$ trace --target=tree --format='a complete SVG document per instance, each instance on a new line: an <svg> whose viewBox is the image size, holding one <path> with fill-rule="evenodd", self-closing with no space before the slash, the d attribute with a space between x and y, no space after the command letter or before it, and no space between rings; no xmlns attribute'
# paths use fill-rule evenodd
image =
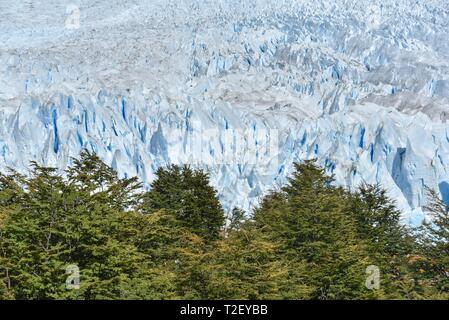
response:
<svg viewBox="0 0 449 320"><path fill-rule="evenodd" d="M251 216L247 217L241 209L233 208L226 230L222 232L224 217L216 192L209 184L209 178L204 172L175 166L159 170L150 192L144 193L137 179L121 178L94 154L84 151L62 175L55 169L32 163L30 174L25 176L13 171L6 175L0 174L0 299L294 299L373 299L377 298L408 299L445 299L449 297L448 281L449 259L449 214L447 205L432 191L427 211L434 219L423 227L417 242L414 235L400 223L400 212L379 186L363 185L354 193L333 185L333 178L311 160L295 165L295 171L284 187L265 196ZM381 278L380 290L372 291L365 287L367 277L366 270L369 265L379 266ZM66 286L68 265L80 269L80 288L70 291Z"/></svg>
<svg viewBox="0 0 449 320"><path fill-rule="evenodd" d="M267 235L256 228L253 221L247 220L240 223L239 228L230 228L227 238L220 240L211 254L209 271L210 277L208 282L209 298L214 299L302 299L309 298L312 290L306 283L301 274L306 268L305 264L285 259L279 254L279 244L272 241Z"/></svg>
<svg viewBox="0 0 449 320"><path fill-rule="evenodd" d="M418 297L412 292L420 290L414 281L416 277L413 273L414 272L409 263L409 257L416 252L416 243L405 225L401 224L401 212L397 209L394 201L387 196L387 191L379 185L362 184L355 193L351 197L352 206L351 210L355 216L358 236L361 240L365 241L369 255L374 264L380 269L382 287L386 296L392 298L405 298Z"/></svg>
<svg viewBox="0 0 449 320"><path fill-rule="evenodd" d="M395 203L387 196L387 192L378 185L374 185L362 184L354 195L353 204L353 212L356 218L359 236L369 240L373 254L380 251L385 255L390 257L395 255L402 254L410 249L404 242L407 232L406 227L400 223L401 213L396 207Z"/></svg>
<svg viewBox="0 0 449 320"><path fill-rule="evenodd" d="M173 165L167 168L159 168L156 173L157 178L151 185L151 190L145 195L144 199L145 209L147 213L163 209L173 213L180 222L192 232L209 241L218 239L224 224L224 212L221 206L215 189L210 185L208 175L200 170L193 170L186 166L181 168Z"/></svg>
<svg viewBox="0 0 449 320"><path fill-rule="evenodd" d="M6 189L11 190L12 188L7 187L15 184L9 178L0 174L0 244L1 244L4 237L3 232L5 221L10 211L10 207L14 204L14 199L21 191L19 187L15 191L17 192L1 192ZM11 266L7 258L6 253L3 246L0 245L0 296L0 300L7 300L14 299L13 293L11 289L11 283L10 272Z"/></svg>
<svg viewBox="0 0 449 320"><path fill-rule="evenodd" d="M288 179L288 183L281 191L271 193L254 215L255 222L261 230L270 234L273 241L279 241L281 246L280 250L285 259L299 263L303 261L307 264L308 270L304 276L307 284L315 288L311 298L320 299L348 299L364 297L371 297L372 293L365 288L365 271L367 266L371 264L365 243L357 238L356 222L352 214L348 193L343 190L332 185L333 178L326 175L323 169L318 167L314 161L306 161L300 164L295 164L295 173Z"/></svg>
<svg viewBox="0 0 449 320"><path fill-rule="evenodd" d="M177 249L180 244L182 237L182 229L172 215L162 210L149 215L145 215L138 212L131 212L124 216L122 221L127 227L120 237L123 239L127 238L138 251L145 256L141 266L131 280L123 283L120 289L122 293L126 293L126 297L130 299L158 299L162 300L179 298L177 291L177 279L176 269Z"/></svg>
<svg viewBox="0 0 449 320"><path fill-rule="evenodd" d="M104 163L96 154L91 153L87 150L83 150L80 155L79 159L73 159L73 165L66 170L67 174L68 183L80 193L95 195L98 198L102 198L101 201L109 207L118 210L125 210L132 209L138 206L141 202L142 195L140 191L141 184L136 177L120 179L115 171Z"/></svg>
<svg viewBox="0 0 449 320"><path fill-rule="evenodd" d="M245 221L245 213L244 211L240 209L235 207L232 211L231 214L228 224L227 228L227 232L240 230Z"/></svg>
<svg viewBox="0 0 449 320"><path fill-rule="evenodd" d="M435 190L428 189L429 202L425 209L432 220L424 222L421 232L420 237L422 248L422 254L424 262L421 269L425 271L432 277L432 283L437 290L439 294L449 298L449 207L439 196Z"/></svg>
<svg viewBox="0 0 449 320"><path fill-rule="evenodd" d="M4 178L0 197L4 200L23 187L14 198L14 203L3 201L1 209L9 211L2 228L2 236L0 246L6 261L9 282L17 299L22 299L26 297L43 298L43 292L51 293L56 289L50 286L59 280L63 284L62 262L59 256L60 252L54 249L62 247L58 240L58 217L62 210L61 194L63 189L62 178L56 175L54 169L40 167L34 163L32 169L32 177L28 179L16 174Z"/></svg>
<svg viewBox="0 0 449 320"><path fill-rule="evenodd" d="M209 285L211 273L210 266L211 258L216 247L215 243L210 243L206 241L198 235L192 232L187 228L183 228L182 231L181 242L176 248L176 255L175 266L177 289L177 295L183 299L198 299L202 300L209 299L210 295Z"/></svg>
<svg viewBox="0 0 449 320"><path fill-rule="evenodd" d="M132 206L138 202L136 192L138 185L133 179L118 179L115 173L101 162L96 156L86 152L67 172L67 180L58 174L55 169L42 167L34 163L29 178L15 174L1 177L0 188L0 212L7 212L6 217L2 220L0 244L2 264L6 270L2 270L2 274L17 299L122 299L139 297L148 299L173 296L170 274L150 260L147 253L138 245L143 233L135 233L135 225L141 223L151 224L151 221L143 221L140 213L133 210ZM66 290L66 267L74 264L80 271L80 290Z"/></svg>

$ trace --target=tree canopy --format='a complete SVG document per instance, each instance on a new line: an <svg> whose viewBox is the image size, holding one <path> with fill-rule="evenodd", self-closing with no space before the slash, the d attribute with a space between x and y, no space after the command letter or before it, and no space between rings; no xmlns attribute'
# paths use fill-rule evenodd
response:
<svg viewBox="0 0 449 320"><path fill-rule="evenodd" d="M216 190L210 183L207 172L188 167L170 166L159 169L149 191L144 191L137 178L121 178L94 153L83 151L64 172L31 162L29 175L12 172L0 174L0 299L447 299L449 291L449 209L436 193L430 190L427 211L432 219L418 230L411 230L400 222L401 213L380 185L362 185L352 192L335 185L334 180L312 160L294 164L294 171L285 186L264 196L257 208L247 214L237 207L233 209L227 221ZM371 278L373 270L378 273L378 279ZM379 282L373 286L367 285L370 280Z"/></svg>

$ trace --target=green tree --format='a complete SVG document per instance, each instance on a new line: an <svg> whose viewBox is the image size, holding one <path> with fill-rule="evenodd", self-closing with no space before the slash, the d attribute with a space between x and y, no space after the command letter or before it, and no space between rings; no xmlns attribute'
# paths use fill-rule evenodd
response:
<svg viewBox="0 0 449 320"><path fill-rule="evenodd" d="M449 207L439 196L435 190L427 189L429 201L425 209L431 219L423 224L419 237L422 247L421 264L420 268L426 272L427 277L430 277L431 284L436 288L438 296L448 298L449 296Z"/></svg>
<svg viewBox="0 0 449 320"><path fill-rule="evenodd" d="M0 296L0 300L9 300L14 298L13 293L11 289L11 283L10 272L11 266L8 261L4 247L0 245ZM0 243L1 244L4 237L3 232L5 220L9 213L12 201L17 194L15 193L5 193L1 192L3 190L12 182L6 177L0 174ZM16 190L20 192L22 190Z"/></svg>
<svg viewBox="0 0 449 320"><path fill-rule="evenodd" d="M377 185L362 184L352 196L352 208L351 210L356 218L358 237L366 243L366 247L370 257L373 262L380 270L382 288L386 297L397 299L405 298L409 299L418 297L417 293L420 289L415 282L414 268L409 263L409 257L416 252L416 245L415 241L407 227L401 223L401 212L397 209L394 201L388 197L386 190Z"/></svg>
<svg viewBox="0 0 449 320"><path fill-rule="evenodd" d="M238 208L233 208L228 222L227 231L229 231L227 232L240 230L240 229L246 220L245 219L245 212L242 210Z"/></svg>
<svg viewBox="0 0 449 320"><path fill-rule="evenodd" d="M191 231L204 239L209 241L218 239L224 224L224 212L221 206L215 189L210 185L208 175L200 170L193 170L189 167L169 166L171 167L158 169L156 173L157 178L151 185L151 190L144 196L144 204L148 213L159 210L164 209L175 214L176 218L186 227Z"/></svg>
<svg viewBox="0 0 449 320"><path fill-rule="evenodd" d="M272 193L262 202L261 207L255 212L254 219L260 229L271 234L272 241L279 241L281 245L281 252L286 260L307 263L307 271L304 275L307 284L315 289L311 298L318 299L348 299L368 297L372 297L376 295L365 288L366 267L372 263L366 248L366 244L357 237L357 231L356 222L351 210L349 195L341 188L333 187L333 178L326 175L324 169L318 167L314 161L306 161L300 164L295 164L295 171L281 191Z"/></svg>
<svg viewBox="0 0 449 320"><path fill-rule="evenodd" d="M370 245L371 253L381 252L386 256L392 256L400 254L408 254L410 249L404 241L407 235L407 229L400 221L401 213L396 207L395 202L388 197L386 190L381 188L380 185L374 185L362 184L354 195L353 204L354 204L353 211L356 218L359 236L364 238L369 241Z"/></svg>
<svg viewBox="0 0 449 320"><path fill-rule="evenodd" d="M250 218L241 209L233 209L223 233L224 215L215 190L210 186L208 175L200 170L174 166L159 170L149 192L143 193L136 178L121 178L94 154L84 151L62 175L55 169L32 164L28 177L14 172L0 176L0 299L299 299L445 299L449 297L448 281L449 259L449 214L447 205L432 192L427 210L433 218L431 222L424 225L416 241L416 236L400 223L400 211L380 186L363 185L354 193L333 185L333 178L311 160L295 165L295 171L284 187L265 196ZM381 276L380 290L372 291L365 287L366 269L370 264L379 267ZM66 269L68 265L77 265L81 274L79 290L67 290L66 285Z"/></svg>
<svg viewBox="0 0 449 320"><path fill-rule="evenodd" d="M198 299L202 300L209 299L210 295L209 285L211 273L210 264L215 247L215 243L211 244L196 234L191 232L188 228L183 228L181 238L181 242L176 248L176 255L175 266L177 289L177 295L183 299Z"/></svg>
<svg viewBox="0 0 449 320"><path fill-rule="evenodd" d="M121 299L141 297L149 299L163 296L170 297L172 292L170 275L152 262L147 253L139 248L138 243L143 235L134 229L137 222L150 224L150 221L142 221L140 212L133 212L132 206L139 202L138 185L135 179L119 179L113 171L102 163L95 155L84 152L81 156L67 172L67 181L57 173L55 169L42 167L34 163L29 179L19 175L2 176L0 187L1 212L8 212L2 222L0 244L2 263L6 268L2 273L17 299ZM67 290L65 272L68 265L76 265L80 270L80 290Z"/></svg>
<svg viewBox="0 0 449 320"><path fill-rule="evenodd" d="M122 283L120 290L130 299L155 299L162 300L179 298L177 291L177 284L178 278L176 272L177 249L182 239L182 229L172 215L162 210L149 215L145 215L138 212L131 212L124 216L122 221L127 227L120 237L127 238L139 252L144 255L144 260L137 272L130 280Z"/></svg>
<svg viewBox="0 0 449 320"><path fill-rule="evenodd" d="M303 264L281 258L279 254L279 244L273 241L261 230L257 229L253 221L249 220L243 221L239 219L239 228L230 228L227 237L219 241L210 258L210 277L208 285L209 297L213 299L302 299L309 298L312 291L301 275L307 267ZM241 215L235 211L237 217Z"/></svg>
<svg viewBox="0 0 449 320"><path fill-rule="evenodd" d="M137 207L142 202L142 194L140 191L141 185L136 177L120 179L115 171L104 163L95 153L91 153L87 150L83 150L80 155L79 159L73 159L73 164L66 170L68 182L70 186L74 187L79 194L87 194L94 195L96 200L100 200L110 208L118 210L131 210Z"/></svg>

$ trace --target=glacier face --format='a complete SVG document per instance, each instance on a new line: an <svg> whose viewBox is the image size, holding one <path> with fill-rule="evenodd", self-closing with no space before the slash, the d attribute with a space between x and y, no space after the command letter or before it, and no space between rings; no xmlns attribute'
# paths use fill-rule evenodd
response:
<svg viewBox="0 0 449 320"><path fill-rule="evenodd" d="M281 0L154 0L110 1L0 0L0 170L10 167L25 172L30 160L64 169L83 147L93 150L122 175L137 176L147 183L151 182L158 167L169 163L188 164L208 170L226 208L237 206L249 210L266 191L283 184L296 160L315 158L335 176L337 183L353 188L363 182L381 183L404 211L404 222L418 224L423 216L421 208L426 203L425 186L436 188L449 203L449 136L447 123L449 108L449 4L442 0L427 1L421 4L410 0L357 1ZM80 25L70 23L78 13Z"/></svg>

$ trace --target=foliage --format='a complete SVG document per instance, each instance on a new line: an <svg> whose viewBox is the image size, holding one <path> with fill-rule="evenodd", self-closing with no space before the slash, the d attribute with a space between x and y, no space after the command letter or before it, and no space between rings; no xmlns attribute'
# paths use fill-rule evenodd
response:
<svg viewBox="0 0 449 320"><path fill-rule="evenodd" d="M431 190L427 212L434 218L415 233L400 222L401 212L380 186L364 185L352 193L335 185L332 177L312 161L294 164L294 172L285 186L266 195L251 216L235 207L226 220L216 190L211 186L206 172L188 167L171 166L159 169L149 191L145 193L136 178L121 178L94 154L84 151L64 173L32 162L28 176L13 171L0 175L0 299L447 299L449 295L449 213L447 205ZM368 266L376 266L380 273L380 287L375 290L366 286ZM67 288L67 266L76 266L80 273L79 289Z"/></svg>
<svg viewBox="0 0 449 320"><path fill-rule="evenodd" d="M182 167L173 165L167 168L159 168L156 173L157 179L151 184L151 191L146 194L144 198L146 210L152 211L161 209L165 209L175 214L177 219L194 233L206 240L217 240L224 223L224 212L221 206L215 189L209 185L209 176L204 172L199 170L195 171L186 166Z"/></svg>

